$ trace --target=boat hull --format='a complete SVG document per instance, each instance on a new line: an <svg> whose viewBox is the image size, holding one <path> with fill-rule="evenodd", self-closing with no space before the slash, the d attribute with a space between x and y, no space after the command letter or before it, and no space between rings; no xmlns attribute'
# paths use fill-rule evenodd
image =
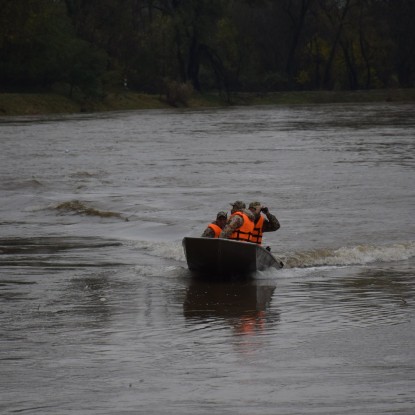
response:
<svg viewBox="0 0 415 415"><path fill-rule="evenodd" d="M249 275L257 271L261 271L271 267L276 268L282 268L282 262L276 258L267 250L257 244L218 238L207 238L185 237L182 242L188 266L191 271L207 274L222 276L226 275L230 276Z"/></svg>

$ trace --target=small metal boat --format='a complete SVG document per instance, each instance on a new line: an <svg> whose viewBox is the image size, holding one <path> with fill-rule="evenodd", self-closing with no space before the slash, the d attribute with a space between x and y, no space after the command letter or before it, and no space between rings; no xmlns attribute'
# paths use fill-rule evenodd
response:
<svg viewBox="0 0 415 415"><path fill-rule="evenodd" d="M254 274L257 270L261 271L271 267L280 269L284 264L267 250L258 244L217 238L185 237L182 242L189 270L201 273L222 276L240 276Z"/></svg>

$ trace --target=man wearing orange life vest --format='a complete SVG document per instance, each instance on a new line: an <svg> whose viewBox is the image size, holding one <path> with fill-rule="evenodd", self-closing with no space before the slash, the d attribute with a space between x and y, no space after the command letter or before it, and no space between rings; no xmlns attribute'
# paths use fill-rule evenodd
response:
<svg viewBox="0 0 415 415"><path fill-rule="evenodd" d="M216 220L209 224L205 230L202 235L202 237L213 238L218 238L222 230L226 224L227 218L227 212L221 211L217 214Z"/></svg>
<svg viewBox="0 0 415 415"><path fill-rule="evenodd" d="M221 233L220 232L219 238L230 239L241 241L249 242L254 226L254 215L250 211L245 209L246 207L245 203L241 201L237 201L231 204L231 215L227 223Z"/></svg>
<svg viewBox="0 0 415 415"><path fill-rule="evenodd" d="M262 238L263 232L269 232L278 230L280 228L280 224L277 218L269 212L269 208L262 206L260 202L255 201L249 204L249 210L253 213L254 217L254 229L251 235L250 242L256 243L260 245L262 244ZM261 212L264 214L262 216Z"/></svg>

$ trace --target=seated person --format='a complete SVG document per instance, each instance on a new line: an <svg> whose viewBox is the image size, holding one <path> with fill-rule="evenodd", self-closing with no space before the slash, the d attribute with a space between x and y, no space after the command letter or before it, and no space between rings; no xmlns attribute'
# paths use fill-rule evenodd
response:
<svg viewBox="0 0 415 415"><path fill-rule="evenodd" d="M219 238L230 239L241 241L249 242L252 233L254 228L254 215L250 211L245 209L246 207L245 203L241 201L237 201L231 204L231 215L229 219L221 233L220 232Z"/></svg>
<svg viewBox="0 0 415 415"><path fill-rule="evenodd" d="M216 217L216 220L209 224L205 230L202 235L202 237L213 238L217 238L221 232L225 225L227 220L227 213L223 211L219 211Z"/></svg>
<svg viewBox="0 0 415 415"><path fill-rule="evenodd" d="M280 228L280 224L278 220L275 216L270 213L268 207L262 206L260 202L255 201L249 204L249 209L254 215L254 229L251 236L250 242L256 243L260 245L262 244L262 238L263 232L270 232L278 230ZM263 214L262 216L261 211Z"/></svg>

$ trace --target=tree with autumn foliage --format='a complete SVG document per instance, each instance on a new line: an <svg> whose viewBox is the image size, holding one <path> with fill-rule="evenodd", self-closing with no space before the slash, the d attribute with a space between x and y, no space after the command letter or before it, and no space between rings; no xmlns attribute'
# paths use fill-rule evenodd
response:
<svg viewBox="0 0 415 415"><path fill-rule="evenodd" d="M260 91L332 89L348 90L415 86L415 2L411 0L12 0L0 0L0 90L23 90L57 88L69 94L79 93L97 96L112 88L120 88L127 83L129 89L160 94L169 85L189 85L196 91L219 91L228 95L234 91Z"/></svg>

